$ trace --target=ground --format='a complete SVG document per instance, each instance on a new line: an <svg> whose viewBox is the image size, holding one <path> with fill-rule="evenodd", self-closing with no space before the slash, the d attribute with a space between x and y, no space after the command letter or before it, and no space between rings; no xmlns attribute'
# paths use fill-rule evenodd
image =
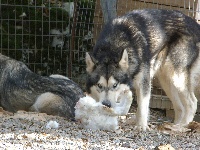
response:
<svg viewBox="0 0 200 150"><path fill-rule="evenodd" d="M120 129L116 131L103 131L97 130L95 131L82 129L82 127L77 123L58 116L52 116L41 113L37 113L21 111L13 114L5 111L1 109L0 114L0 149L96 149L94 150L103 149L117 149L121 150L126 149L136 149L141 150L148 149L167 149L171 150L176 149L200 149L200 133L193 131L194 132L184 130L180 130L176 128L164 128L163 126L158 128L158 125L162 123L170 120L164 117L164 113L160 111L156 110L151 110L150 117L150 125L151 131L143 132L139 132L134 130L134 125L132 125L131 117L134 117L135 113L130 113L126 116L120 117ZM56 121L59 125L58 129L47 129L46 126L50 120ZM158 131L159 128L162 131Z"/></svg>

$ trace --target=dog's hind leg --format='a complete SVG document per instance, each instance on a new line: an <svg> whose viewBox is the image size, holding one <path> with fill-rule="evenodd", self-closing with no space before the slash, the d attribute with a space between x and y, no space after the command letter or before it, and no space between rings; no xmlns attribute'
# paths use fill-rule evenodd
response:
<svg viewBox="0 0 200 150"><path fill-rule="evenodd" d="M190 69L187 74L188 75L187 80L188 78L188 83L186 87L183 92L180 93L185 110L185 114L183 119L181 120L181 124L187 124L192 121L196 112L197 108L197 104L199 96L200 88L200 56L198 55L197 59L194 61ZM200 43L198 43L196 45L199 52L200 48Z"/></svg>
<svg viewBox="0 0 200 150"><path fill-rule="evenodd" d="M65 112L64 111L63 106L65 106L63 99L57 95L54 94L49 92L45 92L47 93L44 93L39 96L38 97L35 102L30 108L29 111L39 112L46 113L52 115L54 115L65 116Z"/></svg>
<svg viewBox="0 0 200 150"><path fill-rule="evenodd" d="M173 64L169 61L167 61L159 70L156 75L159 81L161 86L171 101L172 102L175 113L175 118L174 122L177 124L179 124L184 116L184 107L180 98L179 92L180 94L180 89L178 89L177 86L180 86L181 89L182 85L184 85L185 82L184 81L185 77L183 73L181 77L180 75L179 77L174 75L174 68Z"/></svg>
<svg viewBox="0 0 200 150"><path fill-rule="evenodd" d="M166 78L168 77L163 75L159 77L158 78L160 82L161 86L171 101L172 102L175 113L175 118L174 122L177 124L180 123L180 122L184 116L184 106L183 106L180 98L179 95L177 88L175 87L174 86L171 82L169 78Z"/></svg>
<svg viewBox="0 0 200 150"><path fill-rule="evenodd" d="M180 120L179 124L184 125L186 125L190 123L193 119L195 115L195 113L197 109L197 100L193 92L190 92L187 88L186 90L182 92L179 94L182 101L182 102L184 109L184 117Z"/></svg>
<svg viewBox="0 0 200 150"><path fill-rule="evenodd" d="M200 91L196 89L199 89L200 79L200 58L198 57L191 67L190 71L188 71L187 76L187 86L185 86L184 90L181 91L180 94L185 111L185 113L183 118L180 122L182 125L187 124L193 120L195 114L197 109L197 105L198 99L195 97L199 95L198 94L193 92L198 92ZM197 46L199 47L198 44ZM198 95L195 95L196 94Z"/></svg>
<svg viewBox="0 0 200 150"><path fill-rule="evenodd" d="M196 111L197 104L197 100L194 94L188 84L190 79L188 76L188 75L187 71L183 71L175 72L173 66L173 65L168 62L162 67L165 69L161 69L157 75L158 78L163 89L172 102L175 113L175 117L174 122L175 124L179 124L183 125L187 124L191 121L193 120L194 115Z"/></svg>
<svg viewBox="0 0 200 150"><path fill-rule="evenodd" d="M178 123L182 125L185 125L192 121L194 117L197 107L197 100L194 94L193 89L190 83L191 79L189 75L189 71L183 70L181 71L175 71L172 76L172 82L174 86L178 92L178 93L180 104L183 107L182 112L180 115L181 117L180 119L176 118L179 117L176 115L175 117L175 121L173 122ZM174 109L176 114L177 109L176 106Z"/></svg>

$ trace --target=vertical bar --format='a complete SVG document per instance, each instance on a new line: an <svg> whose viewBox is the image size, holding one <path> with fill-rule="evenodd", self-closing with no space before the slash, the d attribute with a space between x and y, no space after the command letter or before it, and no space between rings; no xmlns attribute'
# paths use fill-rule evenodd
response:
<svg viewBox="0 0 200 150"><path fill-rule="evenodd" d="M0 0L0 20L1 18L0 23L0 39L1 37L0 42L1 40L0 45L0 53L2 53L2 44L3 46L2 41L3 43L2 38L3 27L2 20L2 16L1 5L2 5Z"/></svg>
<svg viewBox="0 0 200 150"><path fill-rule="evenodd" d="M106 23L110 20L111 20L117 16L116 8L117 4L117 0L101 0L101 5L104 18L104 23Z"/></svg>
<svg viewBox="0 0 200 150"><path fill-rule="evenodd" d="M74 56L74 52L73 52L75 48L75 35L77 20L77 0L74 0L74 8L73 21L71 34L70 49L69 57L68 70L68 77L71 78L72 76L72 63L74 59L73 56Z"/></svg>

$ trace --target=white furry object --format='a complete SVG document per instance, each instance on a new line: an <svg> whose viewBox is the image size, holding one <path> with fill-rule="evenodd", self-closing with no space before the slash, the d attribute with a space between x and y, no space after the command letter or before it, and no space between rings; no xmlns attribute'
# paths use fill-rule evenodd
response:
<svg viewBox="0 0 200 150"><path fill-rule="evenodd" d="M88 96L81 98L76 105L75 115L75 119L79 121L83 126L86 129L92 129L97 130L95 129L110 130L116 130L118 127L118 123L117 116L110 116L102 112L102 104L99 102L97 102L92 98Z"/></svg>
<svg viewBox="0 0 200 150"><path fill-rule="evenodd" d="M46 129L57 129L59 127L59 123L55 122L57 121L52 121L52 120L48 122L46 126Z"/></svg>
<svg viewBox="0 0 200 150"><path fill-rule="evenodd" d="M103 105L102 104L101 102L96 102L92 97L88 96L81 98L80 99L77 103L75 107L75 119L81 123L85 129L91 129L95 130L99 129L104 130L114 130L118 129L118 116L127 114L131 104L132 100L132 92L128 91L125 91L124 94L121 95L121 102L114 108L110 108Z"/></svg>

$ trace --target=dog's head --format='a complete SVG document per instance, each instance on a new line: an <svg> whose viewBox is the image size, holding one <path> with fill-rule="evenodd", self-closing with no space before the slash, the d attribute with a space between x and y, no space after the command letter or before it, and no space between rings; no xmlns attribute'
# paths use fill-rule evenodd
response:
<svg viewBox="0 0 200 150"><path fill-rule="evenodd" d="M86 85L87 91L94 99L101 102L106 106L111 107L115 107L116 104L120 98L119 97L121 92L125 90L132 90L132 79L130 78L129 71L128 54L126 50L124 50L120 54L116 54L111 52L110 54L101 55L100 57L96 57L92 54L86 53L86 61L88 77Z"/></svg>

